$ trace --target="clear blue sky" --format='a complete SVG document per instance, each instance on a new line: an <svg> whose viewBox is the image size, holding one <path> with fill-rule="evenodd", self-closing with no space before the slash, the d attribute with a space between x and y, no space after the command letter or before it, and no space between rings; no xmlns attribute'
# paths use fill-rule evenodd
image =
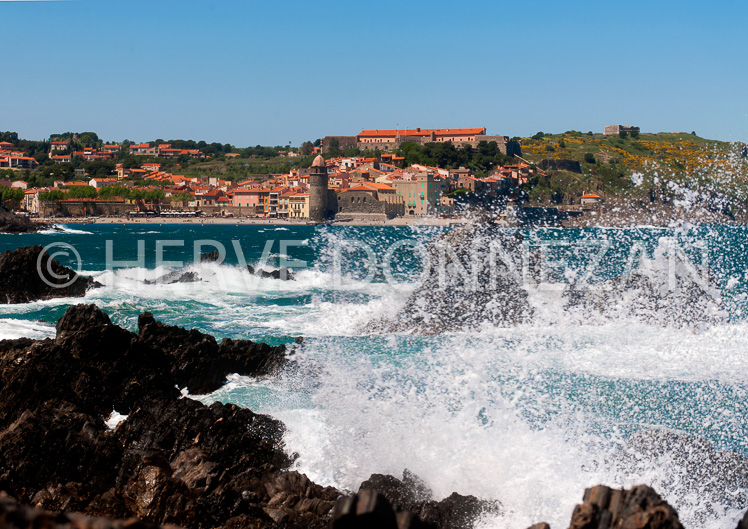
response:
<svg viewBox="0 0 748 529"><path fill-rule="evenodd" d="M329 134L352 135L365 128L486 126L490 134L526 136L538 131L561 132L571 129L601 131L605 124L636 124L646 132L695 130L701 137L748 141L748 2L742 0L711 3L688 1L502 1L287 1L283 2L162 0L115 2L87 0L55 1L0 1L3 65L0 77L0 130L13 130L30 139L42 139L56 132L93 130L106 140L201 139L241 146L298 144Z"/></svg>

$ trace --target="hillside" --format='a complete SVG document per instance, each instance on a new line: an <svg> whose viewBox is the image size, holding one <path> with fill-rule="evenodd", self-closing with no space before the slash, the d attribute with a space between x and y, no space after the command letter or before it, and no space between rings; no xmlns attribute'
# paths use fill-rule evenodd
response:
<svg viewBox="0 0 748 529"><path fill-rule="evenodd" d="M575 204L583 193L596 193L606 197L621 197L666 201L692 198L697 195L696 200L712 200L716 197L730 202L733 207L744 208L747 198L748 164L742 154L743 144L705 139L689 133L673 133L641 134L636 138L590 134L571 131L562 134L539 134L522 140L523 159L543 167L546 174L529 183L527 190L532 203ZM580 172L554 169L555 164L544 160L570 160L579 163Z"/></svg>

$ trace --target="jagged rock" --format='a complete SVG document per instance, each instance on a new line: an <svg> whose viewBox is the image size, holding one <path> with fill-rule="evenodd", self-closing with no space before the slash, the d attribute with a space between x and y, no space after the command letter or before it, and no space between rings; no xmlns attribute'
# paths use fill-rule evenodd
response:
<svg viewBox="0 0 748 529"><path fill-rule="evenodd" d="M0 490L5 490L28 504L37 493L47 490L51 483L59 486L71 483L85 483L89 490L105 490L114 485L113 476L106 470L115 466L120 456L119 448L111 437L104 435L106 428L101 419L84 413L71 404L58 400L49 400L35 409L26 409L19 413L18 417L0 431L0 451L3 461L0 465ZM71 507L75 509L92 496L82 493L61 495L59 491L44 503L45 508L59 510ZM43 496L33 503L41 501Z"/></svg>
<svg viewBox="0 0 748 529"><path fill-rule="evenodd" d="M216 262L220 260L220 253L217 249L213 251L208 253L202 253L200 258L200 262Z"/></svg>
<svg viewBox="0 0 748 529"><path fill-rule="evenodd" d="M748 529L748 512L747 510L745 514L743 517L739 522L737 528L738 529Z"/></svg>
<svg viewBox="0 0 748 529"><path fill-rule="evenodd" d="M94 517L73 513L56 513L27 507L19 504L12 498L0 496L0 529L36 529L40 528L57 529L157 529L159 526L133 519L125 521Z"/></svg>
<svg viewBox="0 0 748 529"><path fill-rule="evenodd" d="M168 355L168 367L180 387L188 387L192 393L205 393L219 389L228 373L249 374L253 376L266 376L276 371L285 364L286 347L282 345L274 347L261 343L256 343L249 340L224 339L219 345L214 338L195 330L188 330L174 326L169 326L155 320L151 313L145 312L138 318L139 339L146 348L158 348Z"/></svg>
<svg viewBox="0 0 748 529"><path fill-rule="evenodd" d="M364 490L358 494L339 499L335 505L332 525L333 529L398 529L396 514L392 506L384 496L372 490Z"/></svg>
<svg viewBox="0 0 748 529"><path fill-rule="evenodd" d="M656 260L641 259L636 269L616 278L579 285L572 283L564 289L565 310L578 312L586 322L590 322L590 315L598 314L608 319L629 318L647 323L675 327L692 326L705 323L713 324L727 321L727 312L719 289L709 277L694 277L694 272L681 256L675 256Z"/></svg>
<svg viewBox="0 0 748 529"><path fill-rule="evenodd" d="M402 481L390 475L374 474L361 484L359 488L359 492L366 490L374 490L381 494L396 508L404 510L419 510L424 503L433 500L433 495L431 490L424 481L410 471L405 468Z"/></svg>
<svg viewBox="0 0 748 529"><path fill-rule="evenodd" d="M600 485L586 490L583 499L583 503L576 506L573 512L570 524L570 529L611 529L615 528L638 529L682 529L677 512L669 505L652 489L645 485L636 486L629 490L615 489Z"/></svg>
<svg viewBox="0 0 748 529"><path fill-rule="evenodd" d="M166 285L180 283L187 283L200 282L201 280L200 276L195 271L176 270L171 272L167 273L155 280L144 280L145 284L159 284Z"/></svg>
<svg viewBox="0 0 748 529"><path fill-rule="evenodd" d="M502 511L499 502L481 500L473 496L465 496L455 493L440 501L433 501L432 492L422 480L406 469L401 480L389 475L374 474L360 485L359 494L368 491L372 491L381 495L398 511L407 511L426 524L443 529L466 529L472 527L479 517L485 514L498 514Z"/></svg>
<svg viewBox="0 0 748 529"><path fill-rule="evenodd" d="M268 278L284 280L296 280L291 272L291 271L284 267L279 269L273 270L269 272L262 269L256 269L251 265L247 265L247 269L250 274L258 276L264 279Z"/></svg>
<svg viewBox="0 0 748 529"><path fill-rule="evenodd" d="M483 500L471 495L466 496L453 492L450 496L440 501L430 501L425 503L418 512L421 519L443 529L471 529L481 516L488 515L496 516L502 512L500 502Z"/></svg>
<svg viewBox="0 0 748 529"><path fill-rule="evenodd" d="M687 502L689 497L699 497L705 505L720 505L734 509L744 509L748 502L748 458L736 452L719 451L706 439L665 430L645 430L632 435L618 455L619 464L628 472L638 473L651 468L660 468L662 482L677 482L679 486L676 494L682 497L682 501ZM694 515L698 521L710 516L709 512L697 509Z"/></svg>
<svg viewBox="0 0 748 529"><path fill-rule="evenodd" d="M3 206L0 206L0 233L32 233L44 229L48 229L49 225L42 223L36 223L31 221L28 217L17 215Z"/></svg>
<svg viewBox="0 0 748 529"><path fill-rule="evenodd" d="M172 523L202 529L225 526L274 527L277 519L288 528L323 528L329 524L331 507L339 492L313 484L307 477L287 470L293 461L283 448L284 426L276 420L230 404L213 403L210 407L181 396L176 386L205 391L219 387L227 374L264 375L278 368L285 360L285 348L239 340L227 340L218 345L213 337L194 331L163 325L147 313L140 316L138 335L112 324L107 315L94 306L80 305L70 308L58 322L56 339L0 341L0 468L0 486L21 501L52 510L70 510L118 518L138 517L156 524ZM103 420L114 409L129 415L111 432Z"/></svg>
<svg viewBox="0 0 748 529"><path fill-rule="evenodd" d="M529 303L527 291L523 288L521 272L524 248L521 235L500 227L490 220L479 220L454 229L438 237L428 244L421 286L412 293L405 305L393 319L373 324L374 329L385 329L397 332L409 332L432 333L480 328L487 324L495 326L513 326L530 320L534 312Z"/></svg>
<svg viewBox="0 0 748 529"><path fill-rule="evenodd" d="M532 525L527 529L551 529L550 525L548 523L544 522L540 522Z"/></svg>
<svg viewBox="0 0 748 529"><path fill-rule="evenodd" d="M74 271L60 264L46 253L41 245L30 247L25 247L0 254L0 303L25 303L59 297L83 297L89 289L102 286L90 277L80 276Z"/></svg>

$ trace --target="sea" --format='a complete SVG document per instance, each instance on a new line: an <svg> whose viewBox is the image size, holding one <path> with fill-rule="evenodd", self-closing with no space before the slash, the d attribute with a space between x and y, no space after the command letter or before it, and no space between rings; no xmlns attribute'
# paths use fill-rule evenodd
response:
<svg viewBox="0 0 748 529"><path fill-rule="evenodd" d="M720 455L730 454L737 468L748 454L748 242L746 226L692 226L522 230L523 237L547 256L542 287L531 286L536 315L532 322L501 328L479 322L468 331L395 333L371 324L395 318L421 280L429 242L451 228L420 226L391 227L157 224L123 225L69 225L35 234L0 235L0 252L38 243L64 264L93 277L103 285L81 298L63 298L26 304L0 305L0 339L55 337L55 322L72 304L94 303L107 312L114 323L136 332L138 314L149 311L166 324L198 329L211 335L289 345L293 360L282 374L261 380L231 374L222 388L209 395L188 395L203 402L231 402L278 418L286 424L285 447L295 458L294 467L317 483L353 491L374 472L402 476L405 468L425 481L438 500L455 492L500 501L502 512L484 516L475 526L520 529L544 520L556 528L566 527L586 488L601 483L615 488L649 484L678 511L684 526L732 529L747 509L745 479L729 479L713 455L687 443L654 453L639 450L631 440L648 431L679 434L677 438L707 440ZM664 264L675 253L692 265L673 272L715 285L727 311L718 322L656 324L643 314L605 319L595 314L568 316L558 296L559 284L584 277L593 281L614 277L646 262ZM247 272L247 264L267 270L288 267L294 280L263 279ZM192 271L200 281L166 284L158 280L175 271ZM200 262L199 255L217 250L223 262Z"/></svg>

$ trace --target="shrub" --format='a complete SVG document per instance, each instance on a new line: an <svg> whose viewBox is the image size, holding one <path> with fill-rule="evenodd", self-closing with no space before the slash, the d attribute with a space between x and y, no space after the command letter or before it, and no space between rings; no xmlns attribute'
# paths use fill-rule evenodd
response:
<svg viewBox="0 0 748 529"><path fill-rule="evenodd" d="M590 154L589 152L584 154L584 161L587 163L591 164L595 164L596 162L595 156L591 153Z"/></svg>

